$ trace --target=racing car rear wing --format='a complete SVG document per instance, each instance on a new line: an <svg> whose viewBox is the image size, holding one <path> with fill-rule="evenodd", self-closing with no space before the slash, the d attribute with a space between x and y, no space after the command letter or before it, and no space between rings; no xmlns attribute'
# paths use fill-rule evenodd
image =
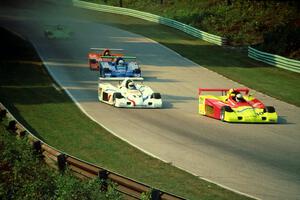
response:
<svg viewBox="0 0 300 200"><path fill-rule="evenodd" d="M96 48L92 47L91 49L90 47L90 50L94 50L101 51L108 49L106 48ZM124 51L124 49L110 49L108 50L115 51Z"/></svg>
<svg viewBox="0 0 300 200"><path fill-rule="evenodd" d="M101 58L116 58L120 57L124 59L136 59L136 57L132 56L101 56Z"/></svg>
<svg viewBox="0 0 300 200"><path fill-rule="evenodd" d="M145 79L142 77L99 77L99 81L122 81L127 78L129 78L134 81L142 81Z"/></svg>
<svg viewBox="0 0 300 200"><path fill-rule="evenodd" d="M199 88L198 91L199 96L202 92L222 92L222 95L226 94L230 89L226 89L212 88L214 89L210 88ZM233 91L239 92L243 92L247 95L249 93L249 89L247 88L231 88L235 90Z"/></svg>

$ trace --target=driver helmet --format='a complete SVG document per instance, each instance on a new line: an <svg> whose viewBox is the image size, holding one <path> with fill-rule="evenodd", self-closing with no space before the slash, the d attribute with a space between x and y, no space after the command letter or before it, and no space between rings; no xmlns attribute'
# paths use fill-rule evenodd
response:
<svg viewBox="0 0 300 200"><path fill-rule="evenodd" d="M103 56L110 56L110 50L108 49L104 49L103 54Z"/></svg>
<svg viewBox="0 0 300 200"><path fill-rule="evenodd" d="M238 101L242 101L243 99L243 95L240 93L239 92L236 96L236 100Z"/></svg>
<svg viewBox="0 0 300 200"><path fill-rule="evenodd" d="M120 59L122 60L119 60L118 64L121 65L125 64L124 63L124 60Z"/></svg>
<svg viewBox="0 0 300 200"><path fill-rule="evenodd" d="M128 85L128 89L132 90L135 89L135 84L133 82L129 82Z"/></svg>

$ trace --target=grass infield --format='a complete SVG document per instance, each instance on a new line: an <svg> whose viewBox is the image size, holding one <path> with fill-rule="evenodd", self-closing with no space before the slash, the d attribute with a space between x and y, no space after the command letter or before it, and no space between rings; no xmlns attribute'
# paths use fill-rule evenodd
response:
<svg viewBox="0 0 300 200"><path fill-rule="evenodd" d="M80 111L67 95L62 91L56 90L53 86L53 81L45 69L33 48L30 44L0 28L1 43L0 68L0 101L6 105L11 112L30 130L40 138L49 144L72 155L96 164L100 166L160 189L182 196L188 199L248 199L248 198L224 189L214 184L206 182L167 163L164 163L145 154L117 138L92 121Z"/></svg>

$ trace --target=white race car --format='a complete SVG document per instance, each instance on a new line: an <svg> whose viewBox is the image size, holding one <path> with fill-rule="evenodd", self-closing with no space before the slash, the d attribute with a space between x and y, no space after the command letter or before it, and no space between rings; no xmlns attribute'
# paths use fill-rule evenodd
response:
<svg viewBox="0 0 300 200"><path fill-rule="evenodd" d="M125 78L120 85L115 86L110 83L106 82L100 82L98 86L98 95L99 101L112 105L116 107L135 108L162 108L162 101L160 93L154 93L151 88L142 84L138 84L134 82L130 78Z"/></svg>

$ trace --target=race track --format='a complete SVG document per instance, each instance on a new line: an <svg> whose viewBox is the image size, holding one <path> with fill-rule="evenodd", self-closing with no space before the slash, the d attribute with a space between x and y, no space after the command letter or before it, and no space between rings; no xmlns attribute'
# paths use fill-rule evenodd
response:
<svg viewBox="0 0 300 200"><path fill-rule="evenodd" d="M0 8L0 25L8 28L18 33L32 41L54 78L80 105L88 115L102 124L119 137L148 153L196 175L241 192L263 199L300 199L300 108L258 93L254 94L268 105L274 105L280 117L280 124L230 124L198 115L197 87L225 88L241 86L184 58L172 51L155 42L141 36L99 23L94 23L82 19L79 11L76 18L68 17L67 13L73 10L69 8L54 9L55 5L45 3L37 10L28 8ZM98 102L97 97L97 86L98 74L87 69L87 54L90 47L100 47L121 48L125 49L127 55L137 56L142 68L145 79L144 83L150 86L156 91L161 93L164 102L163 109L120 109ZM71 28L76 33L71 40L48 40L43 33L44 27L50 24L62 24Z"/></svg>

